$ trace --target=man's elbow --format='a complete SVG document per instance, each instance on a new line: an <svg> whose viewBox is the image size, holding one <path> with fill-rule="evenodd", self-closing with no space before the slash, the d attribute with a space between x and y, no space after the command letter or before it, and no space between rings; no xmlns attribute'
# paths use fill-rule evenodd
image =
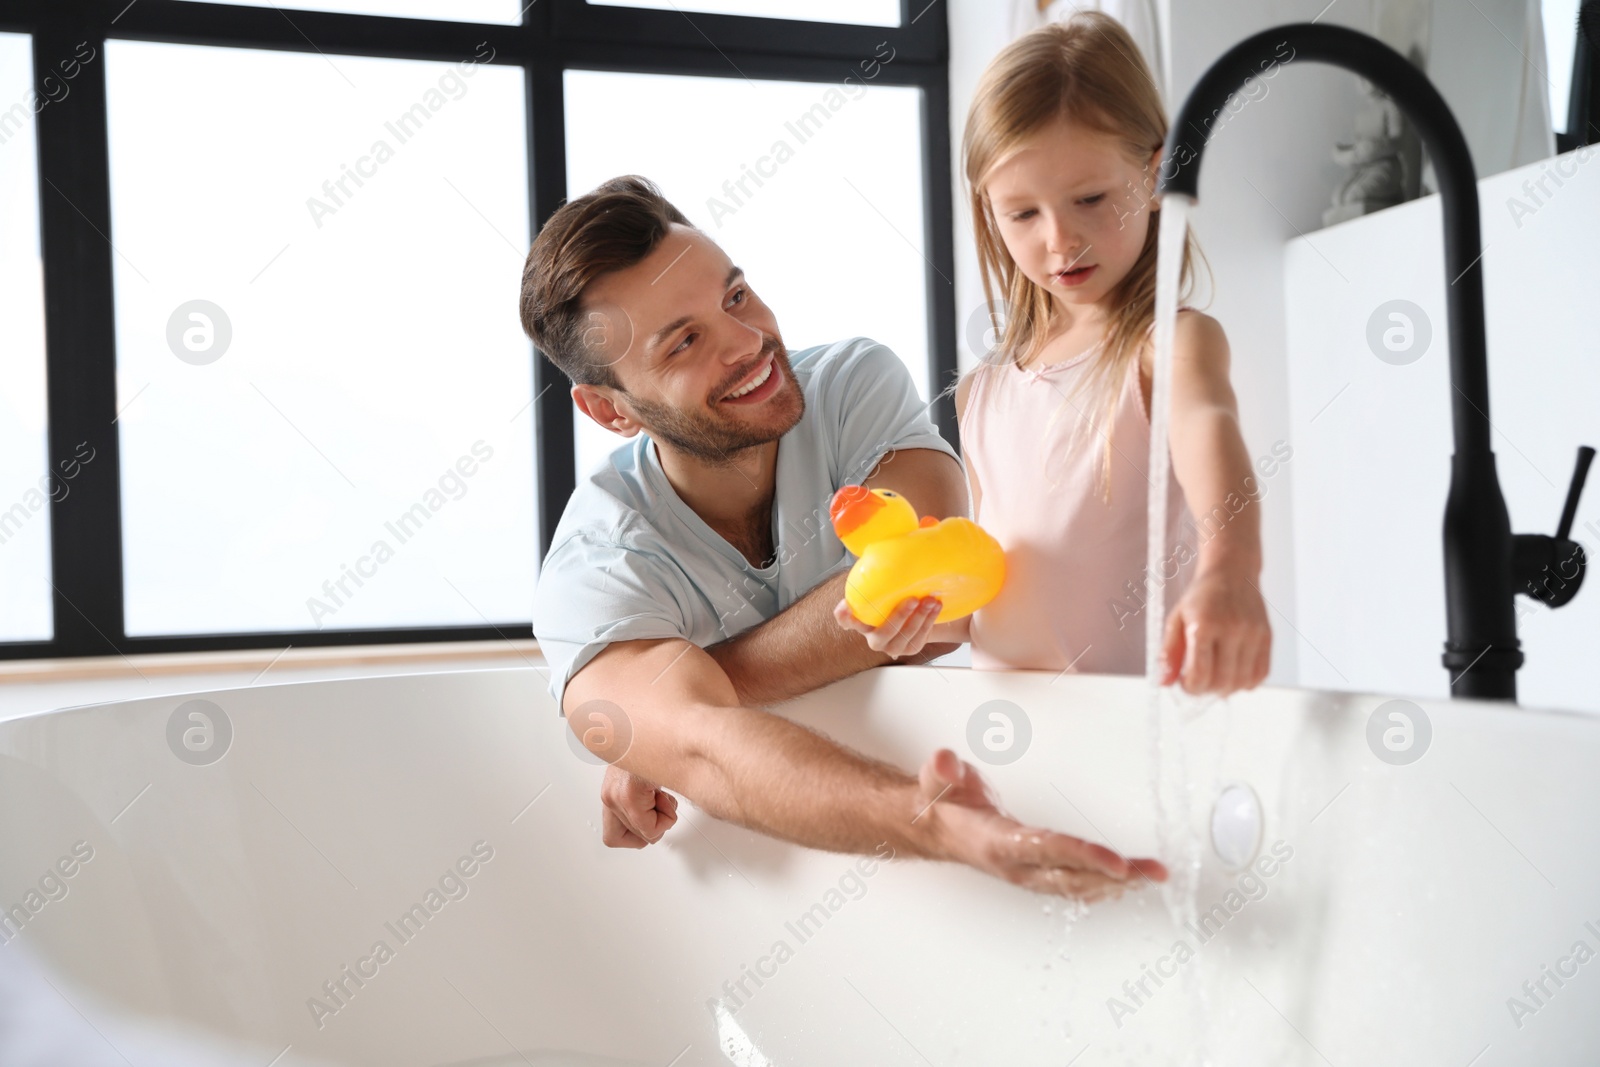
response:
<svg viewBox="0 0 1600 1067"><path fill-rule="evenodd" d="M723 757L731 743L728 733L729 718L748 709L691 702L671 709L670 715L634 723L631 741L612 762L621 769L678 793L714 817L738 819Z"/></svg>
<svg viewBox="0 0 1600 1067"><path fill-rule="evenodd" d="M703 650L722 670L728 681L735 702L745 705L752 705L761 703L747 679L743 661L744 643L738 635L707 647Z"/></svg>
<svg viewBox="0 0 1600 1067"><path fill-rule="evenodd" d="M623 696L618 699L592 698L568 702L567 722L581 747L604 762L697 802L705 791L714 743L709 739L713 729L714 709L695 701L667 707L654 700Z"/></svg>

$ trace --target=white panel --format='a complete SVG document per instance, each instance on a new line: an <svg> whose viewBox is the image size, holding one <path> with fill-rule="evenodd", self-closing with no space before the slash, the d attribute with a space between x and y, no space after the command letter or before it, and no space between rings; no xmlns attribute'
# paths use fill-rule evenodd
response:
<svg viewBox="0 0 1600 1067"><path fill-rule="evenodd" d="M1295 427L1295 545L1302 685L1432 695L1448 693L1448 677L1439 659L1446 638L1442 522L1453 450L1441 206L1436 196L1293 240L1287 246L1288 359ZM1493 437L1499 477L1516 533L1555 533L1579 445L1600 446L1600 349L1593 323L1594 280L1600 273L1600 150L1580 151L1480 182ZM1526 666L1519 672L1519 698L1531 705L1600 711L1600 660L1594 656L1594 635L1600 631L1600 579L1591 573L1576 600L1556 612L1517 597ZM1432 331L1431 345L1416 361L1401 365L1380 360L1366 341L1369 322L1383 305L1400 299L1421 307ZM1600 558L1600 478L1592 474L1573 531L1592 559Z"/></svg>

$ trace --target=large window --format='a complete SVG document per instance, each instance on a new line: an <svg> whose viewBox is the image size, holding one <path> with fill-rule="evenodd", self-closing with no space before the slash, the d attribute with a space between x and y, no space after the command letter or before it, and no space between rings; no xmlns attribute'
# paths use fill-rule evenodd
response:
<svg viewBox="0 0 1600 1067"><path fill-rule="evenodd" d="M1579 32L1577 19L1582 0L1541 0L1548 72L1547 79L1553 123L1558 136L1558 150L1564 151L1600 141L1600 80L1596 78L1596 46Z"/></svg>
<svg viewBox="0 0 1600 1067"><path fill-rule="evenodd" d="M1577 42L1577 22L1580 0L1543 0L1542 6L1547 58L1549 64L1548 77L1551 111L1557 132L1568 132L1571 91Z"/></svg>
<svg viewBox="0 0 1600 1067"><path fill-rule="evenodd" d="M717 13L785 19L892 26L900 24L900 5L898 0L588 0L594 6L631 7L699 13ZM927 0L920 0L919 11Z"/></svg>
<svg viewBox="0 0 1600 1067"><path fill-rule="evenodd" d="M528 230L524 72L468 56L453 64L112 40L107 53L118 387L127 630L129 635L514 622L527 613L535 562L531 349L513 313ZM187 160L188 181L172 181L174 160Z"/></svg>
<svg viewBox="0 0 1600 1067"><path fill-rule="evenodd" d="M322 11L460 21L514 24L520 21L523 4L516 0L343 0L331 3L320 3L313 0L296 0L292 8ZM280 9L284 7L268 0L231 0L235 5Z"/></svg>
<svg viewBox="0 0 1600 1067"><path fill-rule="evenodd" d="M751 286L773 310L786 344L793 350L857 335L873 337L901 355L927 400L930 375L920 167L920 90L859 80L836 84L667 76L573 70L566 74L568 189L579 193L617 174L647 173L696 226L710 234L746 272ZM588 471L621 441L578 412L578 468ZM874 58L866 70L884 69Z"/></svg>
<svg viewBox="0 0 1600 1067"><path fill-rule="evenodd" d="M52 635L50 571L50 499L73 489L72 479L52 477L47 451L43 303L40 252L35 113L52 102L49 97L33 91L31 40L25 35L0 33L0 641L48 641ZM77 473L70 455L60 474Z"/></svg>
<svg viewBox="0 0 1600 1067"><path fill-rule="evenodd" d="M794 348L867 334L894 348L930 399L955 373L945 13L907 0L713 0L615 5L572 0L311 0L291 6L163 0L48 8L29 0L0 0L0 657L96 655L145 651L528 636L533 582L578 473L618 443L573 410L566 380L522 335L515 304L531 236L564 200L622 172L646 173L749 272ZM943 397L933 414L953 434L953 410Z"/></svg>

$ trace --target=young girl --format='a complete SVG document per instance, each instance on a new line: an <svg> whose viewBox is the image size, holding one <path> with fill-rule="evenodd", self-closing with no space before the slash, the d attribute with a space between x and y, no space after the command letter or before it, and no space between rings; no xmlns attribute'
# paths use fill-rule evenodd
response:
<svg viewBox="0 0 1600 1067"><path fill-rule="evenodd" d="M870 646L899 658L931 642L971 641L974 668L1144 674L1152 345L1160 203L1154 192L1168 128L1159 95L1136 44L1117 21L1094 11L1020 36L995 58L978 84L962 146L981 271L992 320L998 288L1008 309L1001 342L954 391L975 519L1006 548L1007 576L999 597L967 619L935 625L939 601L908 599L878 628L861 623L841 600L834 613L840 625L866 633ZM1173 359L1167 556L1157 577L1171 612L1164 628L1162 685L1180 679L1187 692L1228 693L1257 686L1269 671L1271 632L1258 581L1262 562L1255 478L1239 427L1226 338L1216 320L1186 307L1179 315ZM1183 257L1183 289L1191 288L1192 235Z"/></svg>

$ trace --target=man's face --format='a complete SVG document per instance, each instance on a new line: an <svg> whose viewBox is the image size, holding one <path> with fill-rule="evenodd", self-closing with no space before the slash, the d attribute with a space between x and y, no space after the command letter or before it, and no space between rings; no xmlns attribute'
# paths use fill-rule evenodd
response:
<svg viewBox="0 0 1600 1067"><path fill-rule="evenodd" d="M653 253L634 267L607 275L592 284L584 298L586 337L593 355L610 364L622 388L574 386L573 397L596 422L626 437L643 430L656 440L711 464L727 463L737 452L775 440L800 421L805 400L792 370L773 315L747 285L742 272L713 241L691 228L676 225Z"/></svg>

